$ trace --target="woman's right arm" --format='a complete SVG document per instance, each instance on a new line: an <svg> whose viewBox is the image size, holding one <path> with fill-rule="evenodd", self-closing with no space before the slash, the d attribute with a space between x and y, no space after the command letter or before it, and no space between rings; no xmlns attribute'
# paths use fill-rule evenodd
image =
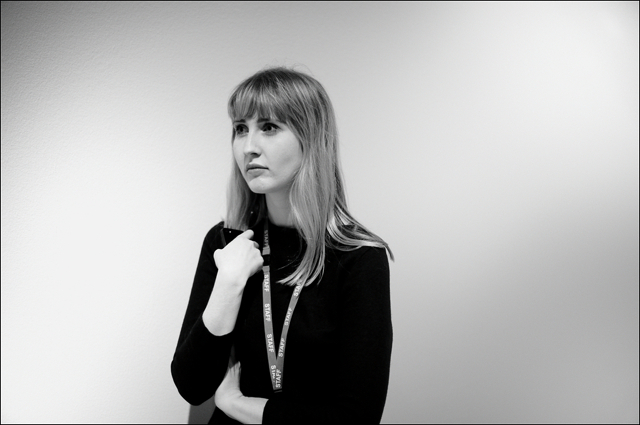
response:
<svg viewBox="0 0 640 425"><path fill-rule="evenodd" d="M214 286L208 303L203 313L203 321L206 327L213 335L220 336L228 334L234 329L245 285L249 277L259 270L262 265L263 261L257 242L252 241L253 231L247 230L232 241L223 249L214 251L213 255L218 272Z"/></svg>
<svg viewBox="0 0 640 425"><path fill-rule="evenodd" d="M262 266L262 259L255 243L249 239L254 235L250 230L243 233L222 249L216 249L223 245L219 235L223 224L218 224L208 233L203 244L189 301L175 353L171 365L171 371L174 382L181 396L191 404L198 405L212 397L226 373L232 342L231 332L234 328L246 280Z"/></svg>

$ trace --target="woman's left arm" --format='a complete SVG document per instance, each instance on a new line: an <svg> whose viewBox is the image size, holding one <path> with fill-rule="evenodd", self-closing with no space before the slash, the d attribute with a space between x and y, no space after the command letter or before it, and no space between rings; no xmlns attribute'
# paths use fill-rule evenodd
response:
<svg viewBox="0 0 640 425"><path fill-rule="evenodd" d="M305 394L294 394L284 391L270 398L264 407L263 423L379 423L382 417L388 388L393 335L391 318L389 265L386 252L383 248L364 247L352 252L342 264L347 275L340 296L340 315L339 345L335 355L340 358L335 374L326 377L330 390L324 398L316 400L311 399Z"/></svg>

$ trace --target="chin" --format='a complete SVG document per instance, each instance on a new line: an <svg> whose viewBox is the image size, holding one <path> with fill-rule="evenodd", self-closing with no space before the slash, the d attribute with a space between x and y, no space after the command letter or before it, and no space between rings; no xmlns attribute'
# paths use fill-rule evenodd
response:
<svg viewBox="0 0 640 425"><path fill-rule="evenodd" d="M265 188L264 185L256 184L252 184L252 182L247 182L247 184L249 188L253 193L260 194L265 194L269 192L268 188Z"/></svg>
<svg viewBox="0 0 640 425"><path fill-rule="evenodd" d="M280 184L280 182L267 180L267 181L257 178L255 178L248 181L247 182L248 187L253 193L260 194L277 193L288 188L284 185Z"/></svg>

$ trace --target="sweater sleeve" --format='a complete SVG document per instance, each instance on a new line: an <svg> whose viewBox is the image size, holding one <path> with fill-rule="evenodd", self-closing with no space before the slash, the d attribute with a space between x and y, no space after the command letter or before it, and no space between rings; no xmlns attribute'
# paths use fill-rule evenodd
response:
<svg viewBox="0 0 640 425"><path fill-rule="evenodd" d="M344 265L348 277L340 294L340 319L339 346L335 355L340 357L339 366L334 376L326 377L332 381L333 392L319 400L305 398L303 394L287 394L286 390L270 398L265 407L263 415L263 423L380 423L386 399L389 378L392 343L392 329L390 299L389 266L386 253L382 248L363 247L355 251L360 254Z"/></svg>
<svg viewBox="0 0 640 425"><path fill-rule="evenodd" d="M175 384L182 397L192 405L199 405L212 397L225 375L232 344L232 333L222 336L215 336L208 331L202 319L202 314L209 300L217 274L217 270L212 253L223 245L219 234L224 224L220 223L210 230L206 236L202 248L186 312L184 318L176 349L171 364L171 373Z"/></svg>

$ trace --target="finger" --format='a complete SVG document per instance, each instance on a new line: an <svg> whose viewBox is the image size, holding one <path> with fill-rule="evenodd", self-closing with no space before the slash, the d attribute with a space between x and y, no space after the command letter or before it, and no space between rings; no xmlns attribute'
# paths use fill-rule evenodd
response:
<svg viewBox="0 0 640 425"><path fill-rule="evenodd" d="M252 238L254 234L253 230L249 229L238 236L240 237L244 237L248 239L250 239Z"/></svg>

